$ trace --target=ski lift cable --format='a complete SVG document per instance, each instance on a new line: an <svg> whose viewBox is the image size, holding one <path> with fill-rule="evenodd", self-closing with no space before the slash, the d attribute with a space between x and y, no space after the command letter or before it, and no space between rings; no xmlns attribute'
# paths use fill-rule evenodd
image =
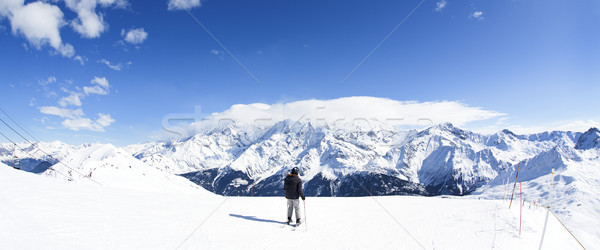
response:
<svg viewBox="0 0 600 250"><path fill-rule="evenodd" d="M0 105L0 111L2 111L5 115L7 117L22 130L32 138L36 141L39 142L41 141L36 138L36 137L31 134L15 121Z"/></svg>
<svg viewBox="0 0 600 250"><path fill-rule="evenodd" d="M33 155L26 151L20 146L3 133L1 131L0 134L1 135L13 144L15 148L19 148L22 151L33 157ZM55 172L61 174L61 175L70 179L71 179L71 177L51 167L48 169L50 169Z"/></svg>
<svg viewBox="0 0 600 250"><path fill-rule="evenodd" d="M79 174L84 177L89 179L94 182L100 185L102 185L101 183L93 179L89 176L82 173L78 171L74 168L68 165L62 161L58 161L58 162L71 170ZM26 141L31 144L33 144L32 142L23 136L19 133L2 119L1 117L0 120L3 123L14 132ZM50 157L54 159L55 159L52 155L46 152L40 148L38 147L39 150ZM17 144L15 143L3 134L4 137L15 144L16 146ZM22 149L20 150L25 150L20 147L20 146L18 147Z"/></svg>

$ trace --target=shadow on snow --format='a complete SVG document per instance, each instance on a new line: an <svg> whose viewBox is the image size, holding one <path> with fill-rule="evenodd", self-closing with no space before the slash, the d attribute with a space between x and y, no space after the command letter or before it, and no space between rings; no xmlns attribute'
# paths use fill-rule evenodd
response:
<svg viewBox="0 0 600 250"><path fill-rule="evenodd" d="M270 223L281 224L285 224L285 222L273 220L257 218L256 216L247 216L235 214L230 214L231 217L241 218L242 219L254 221L261 222Z"/></svg>

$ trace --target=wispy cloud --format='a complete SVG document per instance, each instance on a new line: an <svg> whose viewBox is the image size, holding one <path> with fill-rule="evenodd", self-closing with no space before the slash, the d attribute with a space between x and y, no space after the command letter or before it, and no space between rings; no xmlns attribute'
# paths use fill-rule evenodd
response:
<svg viewBox="0 0 600 250"><path fill-rule="evenodd" d="M200 7L202 5L201 4L200 0L169 0L168 5L168 10L174 11L175 10L189 10L196 7Z"/></svg>
<svg viewBox="0 0 600 250"><path fill-rule="evenodd" d="M95 85L91 86L87 86L83 87L83 88L85 95L97 94L100 95L107 95L109 90L110 86L107 79L103 77L102 78L98 77L96 77L90 82Z"/></svg>
<svg viewBox="0 0 600 250"><path fill-rule="evenodd" d="M473 129L474 131L485 134L491 134L499 131L503 129L508 129L513 132L519 134L532 134L553 131L563 131L584 132L593 127L600 128L600 120L572 120L570 121L549 122L543 123L541 122L535 125L523 125L506 122L502 124L498 125L489 126L478 128Z"/></svg>
<svg viewBox="0 0 600 250"><path fill-rule="evenodd" d="M55 76L50 76L46 79L40 80L38 81L40 85L45 86L52 83L56 82L56 80L57 80Z"/></svg>
<svg viewBox="0 0 600 250"><path fill-rule="evenodd" d="M476 19L478 20L482 20L484 19L483 14L485 14L481 11L474 11L471 15L471 17Z"/></svg>
<svg viewBox="0 0 600 250"><path fill-rule="evenodd" d="M87 61L87 59L81 56L77 55L78 56L73 57L73 60L79 62L82 66L85 65L85 61Z"/></svg>
<svg viewBox="0 0 600 250"><path fill-rule="evenodd" d="M110 126L110 125L116 121L109 115L111 114L107 114L97 113L98 117L95 121L88 118L79 117L72 119L65 119L61 124L66 128L75 131L83 130L87 130L99 132L104 132L106 127Z"/></svg>
<svg viewBox="0 0 600 250"><path fill-rule="evenodd" d="M436 3L436 8L435 10L439 12L440 12L445 8L447 4L446 0L441 0Z"/></svg>
<svg viewBox="0 0 600 250"><path fill-rule="evenodd" d="M75 109L60 108L53 106L46 106L44 107L40 107L40 112L44 114L52 115L61 117L62 118L69 118L74 119L74 118L83 116L84 114L81 108Z"/></svg>
<svg viewBox="0 0 600 250"><path fill-rule="evenodd" d="M110 88L110 85L108 81L105 77L94 77L91 81L92 84L96 84L102 87L107 90Z"/></svg>
<svg viewBox="0 0 600 250"><path fill-rule="evenodd" d="M79 97L80 94L73 92L68 96L64 97L63 97L58 101L59 105L63 107L70 106L68 105L77 106L81 106L82 104L81 100Z"/></svg>
<svg viewBox="0 0 600 250"><path fill-rule="evenodd" d="M90 81L91 85L83 87L83 90L76 87L77 91L70 91L63 87L63 91L70 94L59 99L58 104L61 107L51 106L44 106L39 108L40 112L44 114L56 116L64 119L61 123L63 127L75 131L86 130L102 132L115 121L110 114L98 113L95 120L88 118L81 107L83 104L82 99L87 96L94 94L101 95L107 95L111 85L105 77L96 77ZM66 108L70 106L75 106L79 108Z"/></svg>
<svg viewBox="0 0 600 250"><path fill-rule="evenodd" d="M118 71L120 71L122 70L124 66L122 63L114 64L113 64L109 61L105 59L101 59L96 62L103 64L104 64L111 69ZM130 65L132 64L131 60L130 62L128 62L124 65Z"/></svg>

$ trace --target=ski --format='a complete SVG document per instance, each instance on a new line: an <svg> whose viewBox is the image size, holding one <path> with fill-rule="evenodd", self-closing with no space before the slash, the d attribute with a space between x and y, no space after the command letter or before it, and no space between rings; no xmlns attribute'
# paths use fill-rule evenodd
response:
<svg viewBox="0 0 600 250"><path fill-rule="evenodd" d="M292 230L292 231L296 231L301 225L303 223L299 223L295 224L293 229Z"/></svg>

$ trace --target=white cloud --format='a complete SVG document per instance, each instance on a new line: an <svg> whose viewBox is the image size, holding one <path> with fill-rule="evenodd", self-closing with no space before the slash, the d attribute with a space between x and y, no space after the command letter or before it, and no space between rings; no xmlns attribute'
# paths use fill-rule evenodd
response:
<svg viewBox="0 0 600 250"><path fill-rule="evenodd" d="M104 77L93 77L95 78L91 80L91 83L96 84L107 90L111 87L110 86L108 80Z"/></svg>
<svg viewBox="0 0 600 250"><path fill-rule="evenodd" d="M82 117L84 114L81 108L76 109L72 109L60 108L53 106L47 106L45 107L40 107L40 112L44 114L53 115L58 116L62 118L68 118L72 119L80 117Z"/></svg>
<svg viewBox="0 0 600 250"><path fill-rule="evenodd" d="M476 11L472 13L471 17L476 18L474 19L482 20L484 19L483 14L483 12L481 11Z"/></svg>
<svg viewBox="0 0 600 250"><path fill-rule="evenodd" d="M75 92L71 92L64 88L60 88L65 92L69 93L69 95L59 99L58 104L62 107L50 106L40 107L39 109L41 113L60 117L64 119L61 124L68 129L77 131L80 130L86 130L102 132L106 128L116 121L108 114L99 113L98 118L94 121L87 117L86 116L81 108L74 109L64 108L68 106L76 106L80 107L83 105L82 98L92 94L107 95L110 85L107 79L103 77L96 77L89 82L93 85L91 86L84 86L83 91L77 87Z"/></svg>
<svg viewBox="0 0 600 250"><path fill-rule="evenodd" d="M97 94L100 95L107 95L108 93L107 91L99 86L93 86L91 87L87 86L83 87L83 88L85 95Z"/></svg>
<svg viewBox="0 0 600 250"><path fill-rule="evenodd" d="M441 0L436 3L436 8L435 10L439 12L443 10L446 6L447 4L446 0Z"/></svg>
<svg viewBox="0 0 600 250"><path fill-rule="evenodd" d="M131 29L125 34L123 29L121 33L123 37L124 35L124 40L132 44L137 45L142 43L147 39L148 35L148 33L142 28L138 28L136 29Z"/></svg>
<svg viewBox="0 0 600 250"><path fill-rule="evenodd" d="M201 5L200 0L169 0L168 5L168 10L187 10L191 9L195 7L200 7Z"/></svg>
<svg viewBox="0 0 600 250"><path fill-rule="evenodd" d="M118 71L120 71L122 68L122 64L119 64L121 63L114 65L115 64L111 64L111 62L105 59L102 59L97 62L107 65L110 69L112 69Z"/></svg>
<svg viewBox="0 0 600 250"><path fill-rule="evenodd" d="M215 55L217 55L221 52L217 51L219 50L213 49L208 52Z"/></svg>
<svg viewBox="0 0 600 250"><path fill-rule="evenodd" d="M355 125L359 123L368 123L368 126L376 126L384 124L406 129L419 128L445 122L450 122L457 126L462 126L471 122L480 121L503 116L505 114L476 107L471 107L460 102L452 101L419 102L413 101L399 101L385 98L367 97L347 97L330 100L306 100L287 103L271 104L256 103L252 104L237 104L222 112L212 114L204 118L187 115L170 115L162 121L167 123L169 118L186 119L192 118L197 119L196 123L175 128L175 130L184 131L190 135L202 131L209 130L221 124L233 121L242 125L267 126L286 119L302 122L310 122L316 125L327 125L331 126L344 125ZM162 125L166 127L172 127L167 124Z"/></svg>
<svg viewBox="0 0 600 250"><path fill-rule="evenodd" d="M76 118L72 119L65 119L61 124L66 128L71 130L78 131L84 129L94 131L99 131L97 130L99 129L94 126L92 121L88 118Z"/></svg>
<svg viewBox="0 0 600 250"><path fill-rule="evenodd" d="M518 125L508 126L507 128L512 131L518 134L531 134L544 132L549 131L565 131L584 132L593 127L600 128L600 122L592 120L585 121L579 120L570 121L533 126L524 126Z"/></svg>
<svg viewBox="0 0 600 250"><path fill-rule="evenodd" d="M74 92L69 95L69 96L61 98L58 102L60 106L65 107L70 105L77 106L82 106L82 103L79 97L79 94Z"/></svg>
<svg viewBox="0 0 600 250"><path fill-rule="evenodd" d="M42 2L36 2L30 3L24 6L18 6L22 1L12 1L5 3L0 12L4 15L8 15L10 20L13 34L22 34L28 41L32 45L39 50L46 45L50 45L58 53L65 57L73 57L75 52L73 46L67 43L63 44L59 30L64 24L63 13L57 6Z"/></svg>
<svg viewBox="0 0 600 250"><path fill-rule="evenodd" d="M57 82L55 81L57 80L55 76L49 76L48 78L43 80L39 80L39 84L43 86L45 86L51 83Z"/></svg>
<svg viewBox="0 0 600 250"><path fill-rule="evenodd" d="M127 1L128 0L98 0L98 4L99 2L101 6L106 7L113 6L113 5L117 8L123 8L121 9L127 8L129 4Z"/></svg>
<svg viewBox="0 0 600 250"><path fill-rule="evenodd" d="M45 114L58 116L65 119L61 123L65 128L76 131L83 130L87 130L99 132L104 132L106 127L110 126L115 121L110 114L105 114L99 113L98 118L94 121L86 117L81 108L76 109L72 109L60 108L52 106L46 107L40 107L40 112Z"/></svg>
<svg viewBox="0 0 600 250"><path fill-rule="evenodd" d="M99 118L96 121L98 124L104 127L106 127L116 121L109 115L111 114L104 114L100 113L98 114Z"/></svg>
<svg viewBox="0 0 600 250"><path fill-rule="evenodd" d="M4 0L0 1L0 20L2 17L9 16L11 12L22 7L24 4L24 0Z"/></svg>
<svg viewBox="0 0 600 250"><path fill-rule="evenodd" d="M104 21L103 15L96 13L96 7L98 3L96 0L65 0L65 3L68 8L77 13L77 18L70 22L71 27L83 37L86 38L97 38L108 28ZM108 6L115 1L100 1L103 6Z"/></svg>
<svg viewBox="0 0 600 250"><path fill-rule="evenodd" d="M85 65L85 61L88 59L85 59L82 57L78 55L74 57L73 56L73 60L78 62L82 65Z"/></svg>
<svg viewBox="0 0 600 250"><path fill-rule="evenodd" d="M108 25L105 23L103 15L96 12L97 4L104 8L114 6L117 8L126 8L129 3L125 0L65 0L65 3L68 8L77 13L77 18L71 21L70 26L84 38L98 38L102 33L108 29Z"/></svg>
<svg viewBox="0 0 600 250"><path fill-rule="evenodd" d="M492 134L504 129L507 129L517 134L533 134L554 131L561 131L584 132L593 127L600 128L600 122L597 120L572 120L570 121L546 122L539 122L534 125L528 125L516 124L505 121L503 121L499 124L497 124L490 126L486 126L472 129L473 131L484 134Z"/></svg>
<svg viewBox="0 0 600 250"><path fill-rule="evenodd" d="M95 94L102 95L107 95L110 87L110 85L108 81L105 77L94 77L91 81L92 84L96 84L93 86L87 86L83 87L83 88L85 95Z"/></svg>
<svg viewBox="0 0 600 250"><path fill-rule="evenodd" d="M95 121L90 120L92 119L82 117L70 119L66 119L61 123L65 128L76 131L83 130L87 130L99 132L104 132L106 127L110 126L115 120L111 118L110 114L104 114L98 113L99 118Z"/></svg>

